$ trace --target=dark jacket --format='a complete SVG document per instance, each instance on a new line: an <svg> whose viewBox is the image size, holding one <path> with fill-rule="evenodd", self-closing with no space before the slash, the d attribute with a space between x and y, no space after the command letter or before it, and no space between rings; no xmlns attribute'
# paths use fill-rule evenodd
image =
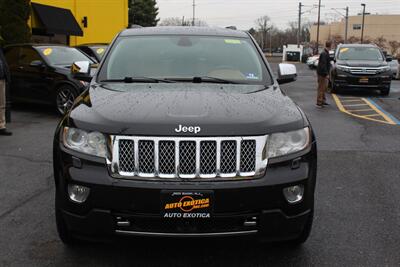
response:
<svg viewBox="0 0 400 267"><path fill-rule="evenodd" d="M6 80L6 82L10 82L10 73L9 68L2 50L0 47L0 80Z"/></svg>
<svg viewBox="0 0 400 267"><path fill-rule="evenodd" d="M323 49L325 50L320 54L319 61L317 69L317 72L319 76L323 76L325 77L329 75L331 66L330 61L330 57L329 52L327 49Z"/></svg>

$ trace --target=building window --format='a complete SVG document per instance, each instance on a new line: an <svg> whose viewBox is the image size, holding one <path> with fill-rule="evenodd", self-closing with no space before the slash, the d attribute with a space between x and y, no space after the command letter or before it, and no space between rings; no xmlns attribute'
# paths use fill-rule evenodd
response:
<svg viewBox="0 0 400 267"><path fill-rule="evenodd" d="M353 24L353 30L361 30L361 24Z"/></svg>

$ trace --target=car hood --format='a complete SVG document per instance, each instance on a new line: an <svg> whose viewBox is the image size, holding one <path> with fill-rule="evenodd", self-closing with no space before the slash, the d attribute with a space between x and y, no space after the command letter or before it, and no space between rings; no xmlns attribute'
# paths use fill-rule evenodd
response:
<svg viewBox="0 0 400 267"><path fill-rule="evenodd" d="M337 60L337 64L340 65L342 65L350 67L380 67L389 65L384 61L376 61L350 60Z"/></svg>
<svg viewBox="0 0 400 267"><path fill-rule="evenodd" d="M202 129L196 136L222 136L261 135L273 132L281 132L302 128L307 123L298 108L291 99L284 95L277 86L257 92L253 92L264 88L259 86L209 84L174 83L170 84L122 84L94 85L79 97L69 115L69 125L87 130L99 131L104 133L113 134L160 136L193 136L194 133L174 132L180 126L196 126Z"/></svg>

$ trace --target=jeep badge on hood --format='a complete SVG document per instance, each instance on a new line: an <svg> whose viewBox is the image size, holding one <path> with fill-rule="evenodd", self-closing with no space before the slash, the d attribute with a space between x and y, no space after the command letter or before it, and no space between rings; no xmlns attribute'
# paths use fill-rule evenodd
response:
<svg viewBox="0 0 400 267"><path fill-rule="evenodd" d="M179 133L184 132L182 133L186 133L188 132L197 134L198 133L202 130L201 129L199 126L187 126L179 125L178 128L175 128L175 132Z"/></svg>

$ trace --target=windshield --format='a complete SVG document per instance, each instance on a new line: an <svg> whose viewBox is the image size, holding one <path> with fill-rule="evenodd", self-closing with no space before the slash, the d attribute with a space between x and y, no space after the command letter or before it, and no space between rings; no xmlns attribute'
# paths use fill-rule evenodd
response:
<svg viewBox="0 0 400 267"><path fill-rule="evenodd" d="M79 61L88 61L92 63L94 62L85 55L75 48L59 46L52 46L50 47L41 47L37 48L40 54L52 65L66 65L71 66L74 62Z"/></svg>
<svg viewBox="0 0 400 267"><path fill-rule="evenodd" d="M271 84L271 79L263 63L259 54L250 39L220 37L212 36L134 36L135 37L121 37L113 47L111 53L107 58L99 74L99 80L112 80L123 79L126 77L149 77L162 79L181 80L191 80L195 77L215 78L234 81L237 83L260 84Z"/></svg>
<svg viewBox="0 0 400 267"><path fill-rule="evenodd" d="M339 51L338 59L341 60L361 60L378 61L376 60L382 61L383 57L381 52L378 48L372 47L347 47L345 48L341 48Z"/></svg>

